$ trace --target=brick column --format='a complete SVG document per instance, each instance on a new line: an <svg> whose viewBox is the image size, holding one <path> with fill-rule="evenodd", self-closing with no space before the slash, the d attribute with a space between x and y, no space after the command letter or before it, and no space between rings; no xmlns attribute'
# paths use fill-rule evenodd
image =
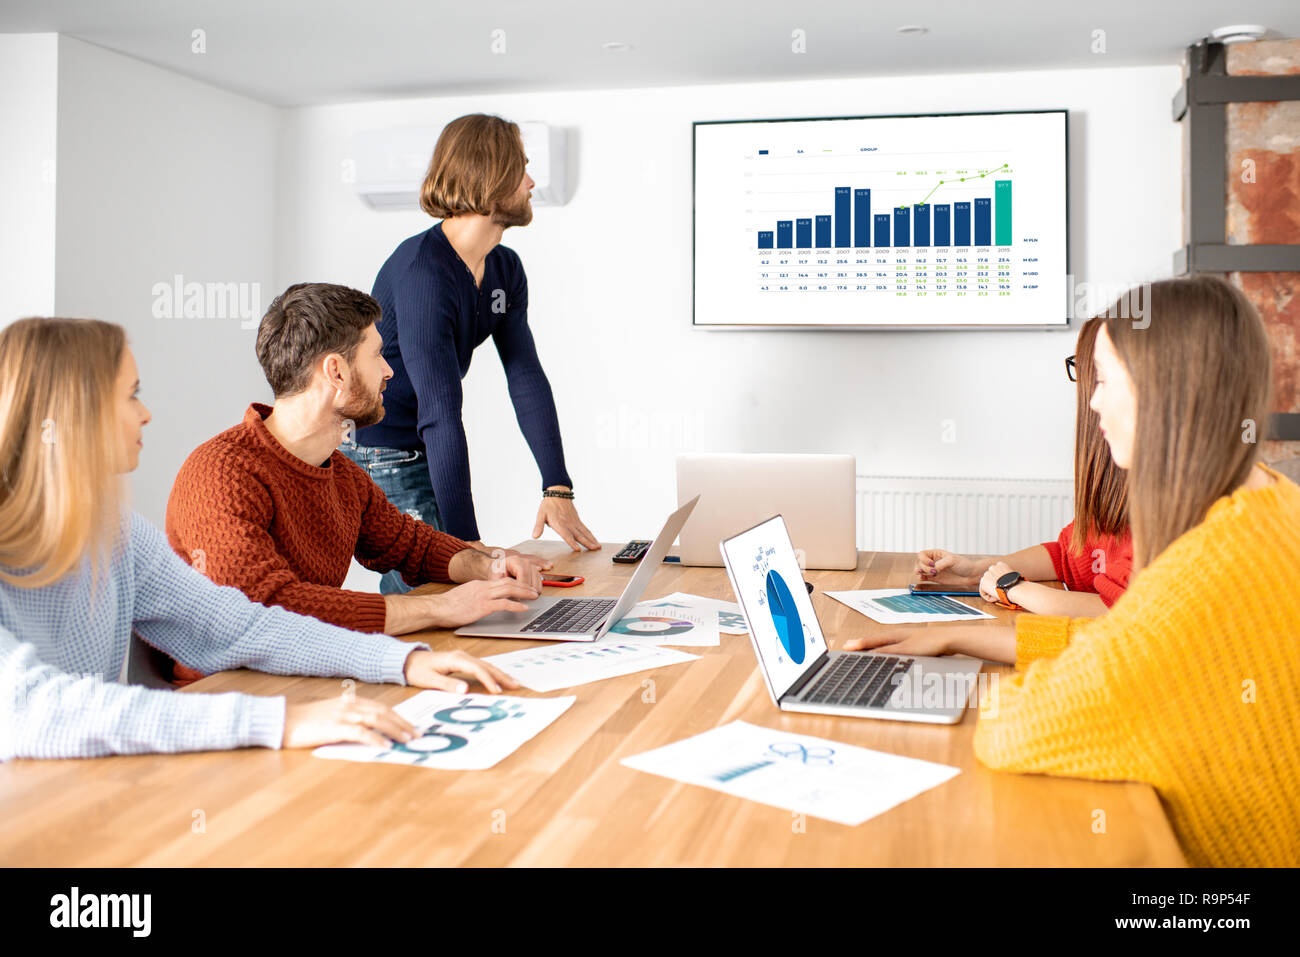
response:
<svg viewBox="0 0 1300 957"><path fill-rule="evenodd" d="M1227 105L1227 244L1300 243L1300 101L1237 103ZM1257 308L1267 326L1274 348L1274 412L1300 412L1300 261L1293 272L1241 272L1229 274L1228 279L1240 288ZM1226 49L1228 75L1300 74L1300 39L1233 44ZM1271 464L1300 457L1300 442L1264 442L1261 451L1264 462Z"/></svg>

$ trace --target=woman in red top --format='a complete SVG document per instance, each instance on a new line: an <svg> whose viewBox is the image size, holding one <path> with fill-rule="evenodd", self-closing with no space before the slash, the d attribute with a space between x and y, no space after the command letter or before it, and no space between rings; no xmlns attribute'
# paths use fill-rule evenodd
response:
<svg viewBox="0 0 1300 957"><path fill-rule="evenodd" d="M1065 527L1056 541L1033 546L1001 558L973 559L936 548L920 551L915 572L920 580L980 590L985 599L997 601L996 579L1014 570L1026 579L1006 591L1007 597L1026 610L1039 614L1093 617L1103 614L1126 589L1131 569L1133 550L1127 515L1127 489L1125 473L1115 466L1088 400L1096 385L1092 353L1100 323L1095 317L1084 324L1079 335L1076 356L1067 361L1067 367L1076 372L1078 389L1074 486L1075 520ZM1038 583L1047 579L1063 582L1069 590L1063 591Z"/></svg>

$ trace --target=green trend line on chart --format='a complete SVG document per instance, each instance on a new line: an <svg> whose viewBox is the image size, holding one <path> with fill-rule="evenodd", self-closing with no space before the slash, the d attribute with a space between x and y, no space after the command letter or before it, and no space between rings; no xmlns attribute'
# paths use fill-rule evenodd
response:
<svg viewBox="0 0 1300 957"><path fill-rule="evenodd" d="M986 176L990 173L994 173L1007 168L1010 163L1005 163L1000 166L992 169L980 172L979 174L966 177L961 177L951 182L963 182L977 178L982 178ZM898 204L896 208L909 208L915 206L925 205L930 196L941 186L948 182L947 180L940 180L920 202L912 204Z"/></svg>

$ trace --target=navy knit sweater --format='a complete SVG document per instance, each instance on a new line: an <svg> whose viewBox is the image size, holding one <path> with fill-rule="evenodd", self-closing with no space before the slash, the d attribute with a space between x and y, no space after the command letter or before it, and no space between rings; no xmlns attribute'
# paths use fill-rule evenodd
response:
<svg viewBox="0 0 1300 957"><path fill-rule="evenodd" d="M491 335L502 362L517 420L541 472L543 488L553 485L573 486L565 467L558 419L550 386L542 368L527 320L527 282L521 262L516 252L499 244L487 254L480 287L446 238L440 224L402 242L381 268L372 291L384 313L378 327L383 340L383 355L395 372L384 393L385 419L356 433L358 445L427 451L429 473L438 508L448 533L468 541L480 539L473 502L466 436L462 420L462 379L468 372L474 349Z"/></svg>

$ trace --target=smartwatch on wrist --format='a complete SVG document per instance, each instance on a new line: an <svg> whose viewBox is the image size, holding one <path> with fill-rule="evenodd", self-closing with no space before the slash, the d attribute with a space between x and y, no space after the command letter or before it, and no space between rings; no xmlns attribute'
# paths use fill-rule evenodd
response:
<svg viewBox="0 0 1300 957"><path fill-rule="evenodd" d="M996 583L996 590L999 600L996 604L1009 609L1018 609L1022 608L1008 597L1007 592L1024 580L1020 572L1013 570L999 577Z"/></svg>

